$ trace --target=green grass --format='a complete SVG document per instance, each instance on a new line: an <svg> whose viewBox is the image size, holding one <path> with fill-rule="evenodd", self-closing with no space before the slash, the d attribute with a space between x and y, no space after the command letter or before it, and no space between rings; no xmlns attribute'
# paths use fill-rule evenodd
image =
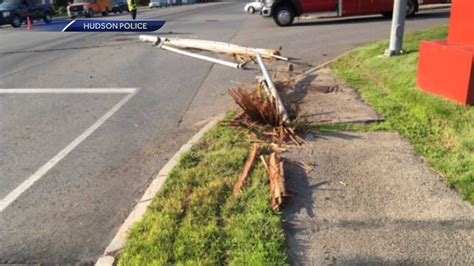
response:
<svg viewBox="0 0 474 266"><path fill-rule="evenodd" d="M179 164L172 172L163 189L154 200L144 219L134 226L119 262L120 265L162 265L166 264L193 265L199 264L274 265L289 264L285 248L285 238L279 213L272 212L269 201L268 177L262 165L258 162L243 193L237 198L232 195L233 186L242 170L251 146L245 131L221 124L212 130L182 158Z"/></svg>
<svg viewBox="0 0 474 266"><path fill-rule="evenodd" d="M350 129L357 130L375 130L398 131L413 144L417 152L438 172L445 177L450 186L456 187L466 200L474 204L474 108L458 105L449 101L422 92L416 87L417 75L419 41L433 39L446 39L448 31L447 27L440 27L423 32L409 35L405 40L404 48L407 54L399 57L385 58L380 56L389 45L386 41L366 46L356 50L335 63L331 67L334 73L340 78L359 90L363 98L371 104L386 117L386 122L368 127L355 126L325 127L324 130Z"/></svg>

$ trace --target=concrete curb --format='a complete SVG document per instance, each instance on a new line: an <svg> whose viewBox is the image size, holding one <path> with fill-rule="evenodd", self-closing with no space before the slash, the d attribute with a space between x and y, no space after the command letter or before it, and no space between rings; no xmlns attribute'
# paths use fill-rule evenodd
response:
<svg viewBox="0 0 474 266"><path fill-rule="evenodd" d="M307 75L312 72L322 69L346 56L360 47L356 47L342 53L331 59L321 64L311 68L305 71L302 75Z"/></svg>
<svg viewBox="0 0 474 266"><path fill-rule="evenodd" d="M220 115L213 118L202 128L185 144L173 156L162 168L147 189L132 211L121 226L116 234L105 250L102 257L98 259L95 265L106 266L114 265L115 261L115 257L118 252L123 249L128 234L133 225L139 221L143 217L152 201L159 191L167 179L171 171L179 162L179 160L183 154L189 151L192 147L195 144L212 128L220 121L224 119L224 115Z"/></svg>

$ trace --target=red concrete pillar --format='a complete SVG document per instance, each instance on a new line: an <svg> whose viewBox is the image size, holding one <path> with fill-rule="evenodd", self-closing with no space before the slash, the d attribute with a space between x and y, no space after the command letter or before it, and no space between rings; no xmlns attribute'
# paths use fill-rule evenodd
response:
<svg viewBox="0 0 474 266"><path fill-rule="evenodd" d="M420 45L420 52L418 78L418 85L424 91L448 98L462 104L474 105L474 0L453 0L448 40L446 41L423 41Z"/></svg>

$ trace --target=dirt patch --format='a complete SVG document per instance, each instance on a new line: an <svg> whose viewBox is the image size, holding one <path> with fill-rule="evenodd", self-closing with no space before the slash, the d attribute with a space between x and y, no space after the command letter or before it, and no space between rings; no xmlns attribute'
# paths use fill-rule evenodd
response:
<svg viewBox="0 0 474 266"><path fill-rule="evenodd" d="M298 118L305 120L311 123L365 123L382 121L383 117L379 114L363 100L355 89L350 87L334 77L329 68L321 69L306 73L299 78L296 83L295 90L287 98L298 99Z"/></svg>
<svg viewBox="0 0 474 266"><path fill-rule="evenodd" d="M289 254L293 265L323 265L327 264L360 265L388 264L473 265L474 233L474 207L460 199L455 191L448 188L441 177L432 171L415 154L409 143L396 133L339 133L315 135L314 140L303 146L286 152L285 157L314 166L313 170L307 174L302 168L291 164L286 165L288 191L291 197L283 213L287 233Z"/></svg>

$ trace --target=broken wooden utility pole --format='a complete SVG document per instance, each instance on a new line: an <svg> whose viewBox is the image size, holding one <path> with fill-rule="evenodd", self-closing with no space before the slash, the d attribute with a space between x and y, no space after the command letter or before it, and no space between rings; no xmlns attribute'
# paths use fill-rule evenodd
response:
<svg viewBox="0 0 474 266"><path fill-rule="evenodd" d="M229 43L213 41L203 40L190 39L170 38L164 38L162 42L173 47L184 48L197 49L211 51L219 53L232 54L243 54L255 57L257 54L261 54L264 58L275 58L281 60L287 61L289 59L279 55L279 51L274 49L270 49L256 48L246 47Z"/></svg>
<svg viewBox="0 0 474 266"><path fill-rule="evenodd" d="M240 64L227 61L207 56L189 52L162 44L161 43L158 47L164 50L170 51L176 53L184 55L203 60L211 62L238 69L242 69L244 64Z"/></svg>
<svg viewBox="0 0 474 266"><path fill-rule="evenodd" d="M285 61L288 61L288 58L281 56L278 50L274 49L255 48L247 47L242 46L229 43L215 41L203 40L190 39L172 38L162 38L158 36L146 35L140 35L140 40L147 42L151 42L157 45L161 43L165 45L183 49L195 49L214 52L219 53L229 54L230 55L235 54L239 54L246 55L254 57L258 54L265 58L272 58Z"/></svg>
<svg viewBox="0 0 474 266"><path fill-rule="evenodd" d="M282 121L283 123L287 123L289 119L288 116L287 112L280 97L268 71L266 67L260 54L257 54L256 57L262 71L265 81L264 86L268 93L278 109L278 113L281 115Z"/></svg>
<svg viewBox="0 0 474 266"><path fill-rule="evenodd" d="M194 53L186 51L172 47L169 46L160 41L160 38L156 36L144 35L140 35L140 40L144 42L150 42L162 49L165 50L183 55L189 56L195 58L215 63L234 68L241 69L242 69L244 64L240 64L223 60L207 56Z"/></svg>

